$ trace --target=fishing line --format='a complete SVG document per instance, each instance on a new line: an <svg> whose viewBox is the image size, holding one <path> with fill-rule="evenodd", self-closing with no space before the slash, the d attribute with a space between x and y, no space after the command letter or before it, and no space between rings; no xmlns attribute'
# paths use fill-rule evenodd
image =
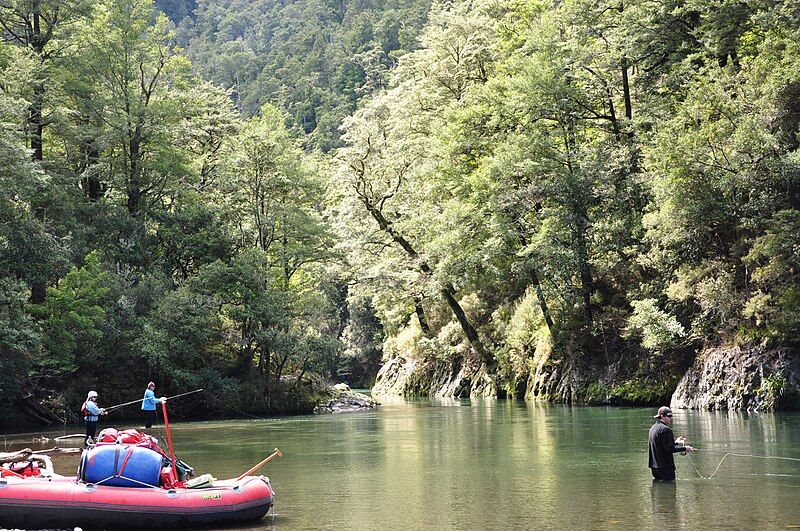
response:
<svg viewBox="0 0 800 531"><path fill-rule="evenodd" d="M235 407L228 401L220 398L209 395L208 398L211 402L216 402L217 405L221 404L226 407L240 414L250 418L255 419L263 420L264 417L257 416L243 411Z"/></svg>
<svg viewBox="0 0 800 531"><path fill-rule="evenodd" d="M703 476L695 465L693 461L691 461L692 466L700 478L706 480L710 480L715 476L725 459L729 457L740 457L762 459L770 459L794 461L800 462L800 458L795 458L775 456L763 456L748 454L743 454L731 453L729 452L724 455L716 467L711 475L707 477Z"/></svg>

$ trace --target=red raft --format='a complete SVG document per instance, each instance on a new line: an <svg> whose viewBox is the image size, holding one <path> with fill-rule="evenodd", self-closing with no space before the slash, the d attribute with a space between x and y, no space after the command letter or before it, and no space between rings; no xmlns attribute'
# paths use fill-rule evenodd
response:
<svg viewBox="0 0 800 531"><path fill-rule="evenodd" d="M0 527L40 528L74 526L110 528L116 529L130 527L192 527L241 522L263 518L273 505L274 494L268 478L261 476L248 476L240 480L215 481L211 487L197 489L183 488L168 489L107 486L83 483L74 478L8 477L0 478Z"/></svg>
<svg viewBox="0 0 800 531"><path fill-rule="evenodd" d="M215 480L208 475L194 480L187 480L192 468L162 450L153 438L130 429L124 432L108 429L103 432L97 445L85 451L81 459L77 477L63 477L54 473L48 456L30 455L27 462L14 462L0 466L0 527L37 528L75 526L92 528L195 527L260 519L267 514L274 502L274 492L267 477L244 475L228 480ZM250 475L258 466L245 473Z"/></svg>

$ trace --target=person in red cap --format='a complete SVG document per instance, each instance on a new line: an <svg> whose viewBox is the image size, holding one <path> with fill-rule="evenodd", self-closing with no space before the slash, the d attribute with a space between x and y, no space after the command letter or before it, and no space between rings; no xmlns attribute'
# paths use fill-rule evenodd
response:
<svg viewBox="0 0 800 531"><path fill-rule="evenodd" d="M662 405L654 417L658 420L651 428L649 432L649 468L651 469L654 481L675 481L675 466L673 454L679 452L683 453L696 451L693 447L688 445L684 437L680 437L676 440L670 427L673 421L673 416L670 408Z"/></svg>

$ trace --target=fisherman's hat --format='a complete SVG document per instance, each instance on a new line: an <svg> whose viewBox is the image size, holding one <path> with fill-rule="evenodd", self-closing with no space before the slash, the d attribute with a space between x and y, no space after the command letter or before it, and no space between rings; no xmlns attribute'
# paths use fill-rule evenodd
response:
<svg viewBox="0 0 800 531"><path fill-rule="evenodd" d="M666 406L663 406L659 408L657 414L652 418L659 418L667 414L671 414L672 413L670 408Z"/></svg>

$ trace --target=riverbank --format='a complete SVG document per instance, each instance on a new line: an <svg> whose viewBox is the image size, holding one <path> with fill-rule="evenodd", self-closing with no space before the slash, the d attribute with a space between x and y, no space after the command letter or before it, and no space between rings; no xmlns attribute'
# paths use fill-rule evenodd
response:
<svg viewBox="0 0 800 531"><path fill-rule="evenodd" d="M240 418L249 419L331 412L335 413L373 409L378 403L366 394L351 390L346 384L331 384L313 376L302 385L293 385L294 379L285 379L282 383L285 391L260 404L226 396L213 389L206 390L194 397L183 397L169 401L169 414L171 419L190 420L220 420ZM83 431L82 419L70 409L64 409L59 413L69 422L43 422L39 419L22 414L19 410L11 409L0 422L0 434L12 430L38 432L47 427L55 429L67 425L77 426L78 431ZM112 422L137 424L144 420L138 399L131 404L113 411L107 416L101 417L101 424ZM99 405L104 408L115 403L102 396ZM160 418L160 408L155 413Z"/></svg>

